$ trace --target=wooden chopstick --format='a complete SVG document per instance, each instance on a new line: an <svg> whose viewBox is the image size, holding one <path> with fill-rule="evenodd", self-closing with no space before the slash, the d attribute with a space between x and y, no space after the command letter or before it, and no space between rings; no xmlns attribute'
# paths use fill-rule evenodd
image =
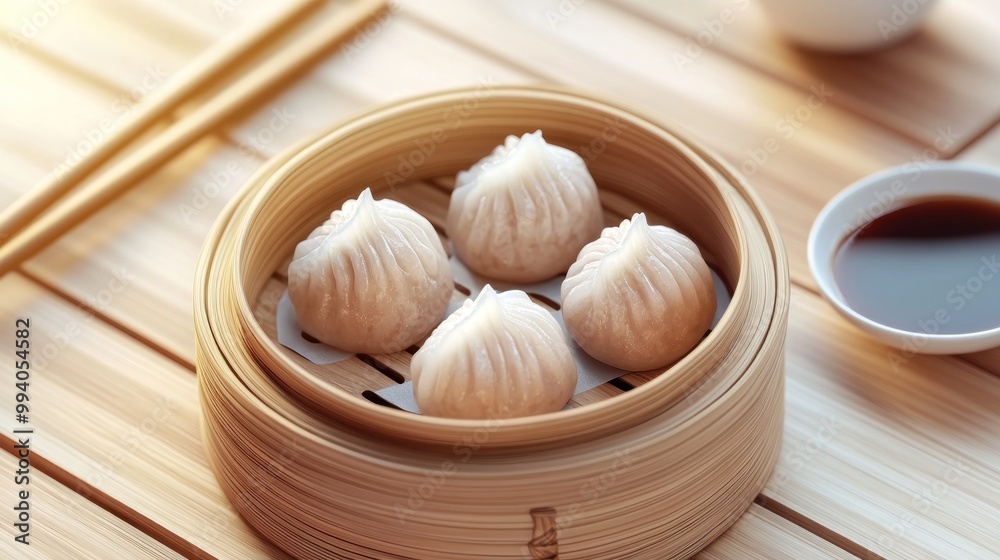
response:
<svg viewBox="0 0 1000 560"><path fill-rule="evenodd" d="M226 75L235 62L246 59L262 44L286 32L302 17L324 5L327 0L294 0L260 24L250 24L221 39L183 68L145 102L141 103L119 129L98 145L87 157L61 174L54 174L0 212L0 241L8 239L36 218L50 206L124 149L130 143L150 129L153 124L166 118L179 107Z"/></svg>
<svg viewBox="0 0 1000 560"><path fill-rule="evenodd" d="M7 273L94 213L206 134L216 129L229 118L285 86L288 79L326 55L330 49L348 39L356 28L385 11L387 0L359 0L350 4L327 20L320 22L290 43L280 52L260 64L189 114L94 178L47 213L40 216L0 248L0 276Z"/></svg>

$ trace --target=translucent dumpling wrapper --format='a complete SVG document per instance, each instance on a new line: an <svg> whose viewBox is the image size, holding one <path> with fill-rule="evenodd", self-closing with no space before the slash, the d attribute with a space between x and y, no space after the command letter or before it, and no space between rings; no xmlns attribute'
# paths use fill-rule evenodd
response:
<svg viewBox="0 0 1000 560"><path fill-rule="evenodd" d="M615 227L606 228L599 239L587 245L570 268L561 288L562 313L567 330L584 351L601 361L618 368L633 371L649 370L669 365L689 352L702 338L712 323L717 304L711 272L694 241L669 227L648 225L645 215L641 213Z"/></svg>
<svg viewBox="0 0 1000 560"><path fill-rule="evenodd" d="M471 269L487 277L512 282L534 282L544 280L566 271L584 245L598 236L603 225L602 211L596 186L582 158L571 150L546 143L540 131L518 137L511 135L489 155L467 170L458 174L447 217L447 231L458 255Z"/></svg>
<svg viewBox="0 0 1000 560"><path fill-rule="evenodd" d="M564 332L549 311L530 300L524 292L515 290L497 293L488 284L474 300L468 300L436 329L412 359L411 366L415 400L424 415L468 419L498 419L528 416L561 410L572 396L577 382L577 367L568 347Z"/></svg>
<svg viewBox="0 0 1000 560"><path fill-rule="evenodd" d="M448 257L437 233L425 218L405 205L388 199L374 200L368 188L355 200L349 200L297 246L288 271L288 292L300 325L306 333L331 346L351 352L384 353L402 350L421 340L444 316L454 288Z"/></svg>

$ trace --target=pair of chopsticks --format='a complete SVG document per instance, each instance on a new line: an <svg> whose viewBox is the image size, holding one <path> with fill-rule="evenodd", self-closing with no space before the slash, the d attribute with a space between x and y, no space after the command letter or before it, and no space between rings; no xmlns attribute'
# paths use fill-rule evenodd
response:
<svg viewBox="0 0 1000 560"><path fill-rule="evenodd" d="M34 189L0 213L0 275L6 274L126 191L210 132L284 86L297 73L317 62L333 48L351 38L354 30L386 9L386 0L356 0L288 42L275 54L232 82L202 104L73 192L76 187L155 125L213 85L233 67L253 54L261 44L291 32L302 19L325 4L328 0L293 0L271 19L234 32L231 37L219 41L165 84L154 100L139 105L127 122L78 164Z"/></svg>

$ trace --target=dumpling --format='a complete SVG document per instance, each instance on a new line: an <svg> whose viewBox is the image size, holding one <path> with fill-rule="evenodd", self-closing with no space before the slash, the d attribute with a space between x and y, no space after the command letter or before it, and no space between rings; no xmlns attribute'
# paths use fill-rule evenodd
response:
<svg viewBox="0 0 1000 560"><path fill-rule="evenodd" d="M509 135L503 144L468 170L458 174L447 217L447 232L459 257L474 271L493 279L526 283L544 280L566 271L582 247L599 235L603 224L602 212L596 186L582 158L571 150L546 143L540 130L520 137Z"/></svg>
<svg viewBox="0 0 1000 560"><path fill-rule="evenodd" d="M405 205L388 199L374 200L369 189L365 189L357 200L349 200L297 246L288 271L288 292L300 325L308 333L326 344L349 352L382 353L403 350L422 339L444 316L454 288L448 257L437 233L426 219Z"/></svg>
<svg viewBox="0 0 1000 560"><path fill-rule="evenodd" d="M711 272L697 247L689 238L666 226L648 226L645 214L639 213L615 227L606 228L599 239L585 246L561 286L562 313L567 330L584 351L601 361L618 368L634 372L667 366L689 352L701 339L711 324L717 305Z"/></svg>
<svg viewBox="0 0 1000 560"><path fill-rule="evenodd" d="M573 394L577 380L577 367L568 347L564 332L549 311L530 300L524 292L515 290L497 293L488 284L474 300L468 300L436 329L413 357L411 367L415 400L424 415L470 419L497 419L527 416L561 410Z"/></svg>

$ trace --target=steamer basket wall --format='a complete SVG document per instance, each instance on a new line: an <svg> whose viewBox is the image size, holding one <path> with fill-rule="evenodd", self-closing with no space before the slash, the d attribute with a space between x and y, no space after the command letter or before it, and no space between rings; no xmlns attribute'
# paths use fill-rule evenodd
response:
<svg viewBox="0 0 1000 560"><path fill-rule="evenodd" d="M199 266L195 305L199 374L206 446L218 479L238 510L264 535L297 557L454 559L483 558L605 558L683 558L696 552L738 519L764 485L780 446L783 405L783 353L789 293L786 258L774 224L746 183L712 155L643 115L576 92L547 88L506 88L444 92L393 104L359 115L308 144L278 156L248 182L221 218L206 245ZM273 340L273 298L295 244L344 201L370 185L377 198L392 197L414 206L434 223L447 209L447 180L426 184L466 168L510 135L542 129L548 141L576 150L585 157L609 214L639 208L692 237L732 291L732 301L721 322L690 354L665 370L634 375L636 388L609 398L596 397L562 412L504 421L468 421L423 417L376 404L362 396L372 379L386 379L367 364L395 364L401 375L408 375L408 354L369 357L315 368Z"/></svg>

